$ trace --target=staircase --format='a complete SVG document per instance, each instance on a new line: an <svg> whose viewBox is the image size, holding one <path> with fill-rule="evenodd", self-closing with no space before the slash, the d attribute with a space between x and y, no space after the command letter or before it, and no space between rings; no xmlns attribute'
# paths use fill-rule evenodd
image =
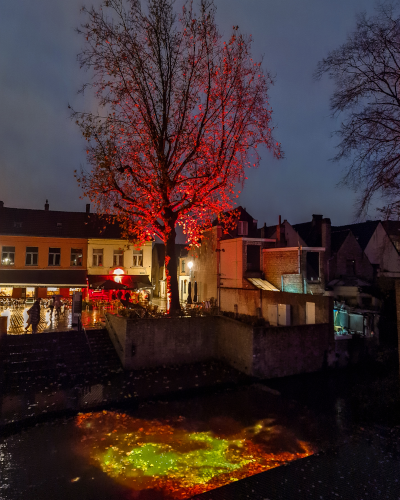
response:
<svg viewBox="0 0 400 500"><path fill-rule="evenodd" d="M17 335L9 335L3 338L0 347L0 378L6 383L16 383L19 379L28 377L33 378L57 379L61 377L69 377L82 374L87 375L109 371L115 371L121 369L121 364L106 330L101 329L84 332L73 331Z"/></svg>

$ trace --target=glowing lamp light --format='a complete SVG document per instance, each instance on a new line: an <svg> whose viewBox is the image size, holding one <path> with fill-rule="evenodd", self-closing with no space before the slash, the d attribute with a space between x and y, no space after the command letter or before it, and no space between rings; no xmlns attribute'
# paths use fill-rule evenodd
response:
<svg viewBox="0 0 400 500"><path fill-rule="evenodd" d="M116 283L122 283L122 275L126 274L125 273L123 269L118 268L113 271L114 278L113 278Z"/></svg>
<svg viewBox="0 0 400 500"><path fill-rule="evenodd" d="M193 266L193 262L191 261L189 262L187 263L189 264L187 264L190 270L191 270Z"/></svg>

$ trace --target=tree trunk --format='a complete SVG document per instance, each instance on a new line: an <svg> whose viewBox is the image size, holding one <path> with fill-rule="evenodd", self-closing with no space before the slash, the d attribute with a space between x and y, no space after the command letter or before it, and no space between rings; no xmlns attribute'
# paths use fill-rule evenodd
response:
<svg viewBox="0 0 400 500"><path fill-rule="evenodd" d="M176 244L175 242L176 238L175 221L170 221L169 230L166 230L165 249L165 263L167 286L167 303L169 303L169 313L173 314L180 311L179 290L177 272Z"/></svg>

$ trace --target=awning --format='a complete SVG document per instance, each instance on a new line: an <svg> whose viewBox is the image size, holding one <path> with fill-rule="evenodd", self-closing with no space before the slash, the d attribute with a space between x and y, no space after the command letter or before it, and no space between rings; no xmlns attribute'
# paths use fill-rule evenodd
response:
<svg viewBox="0 0 400 500"><path fill-rule="evenodd" d="M266 280L265 280L258 278L247 278L248 281L258 288L264 290L274 291L278 291L280 290Z"/></svg>
<svg viewBox="0 0 400 500"><path fill-rule="evenodd" d="M120 283L126 286L129 290L152 289L153 287L149 279L148 275L121 275L117 277L121 279ZM97 283L109 280L109 281L113 281L116 276L112 275L88 275L89 288L92 289L96 288L95 285Z"/></svg>
<svg viewBox="0 0 400 500"><path fill-rule="evenodd" d="M28 270L9 269L5 270L0 270L0 285L15 286L62 287L86 287L87 283L86 282L87 271L82 269L78 270L46 270L36 269Z"/></svg>

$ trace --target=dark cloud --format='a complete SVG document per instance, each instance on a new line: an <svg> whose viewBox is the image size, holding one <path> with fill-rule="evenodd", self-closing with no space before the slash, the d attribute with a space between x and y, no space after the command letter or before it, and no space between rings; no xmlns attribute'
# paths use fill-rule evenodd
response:
<svg viewBox="0 0 400 500"><path fill-rule="evenodd" d="M374 0L303 0L215 0L217 8L217 21L223 33L228 36L233 25L239 25L241 31L254 37L253 51L256 58L263 57L265 66L276 79L270 93L270 102L274 110L275 136L282 144L286 158L276 162L267 151L258 170L248 170L248 181L238 201L260 222L275 223L279 214L293 223L309 220L313 212L331 217L333 224L345 224L353 220L355 194L347 189L335 187L341 177L343 165L331 164L328 159L335 155L335 139L330 135L341 123L330 118L329 99L333 87L329 79L314 83L312 76L318 61L332 49L344 42L347 33L355 27L355 14L362 10L373 11ZM79 69L76 57L82 42L74 30L82 20L80 13L81 0L56 1L40 0L14 0L3 5L0 21L0 173L0 198L8 207L41 208L48 197L52 210L83 210L86 201L78 199L81 193L72 172L85 162L84 143L79 131L69 117L68 102L81 109L89 104L75 93L88 76Z"/></svg>

